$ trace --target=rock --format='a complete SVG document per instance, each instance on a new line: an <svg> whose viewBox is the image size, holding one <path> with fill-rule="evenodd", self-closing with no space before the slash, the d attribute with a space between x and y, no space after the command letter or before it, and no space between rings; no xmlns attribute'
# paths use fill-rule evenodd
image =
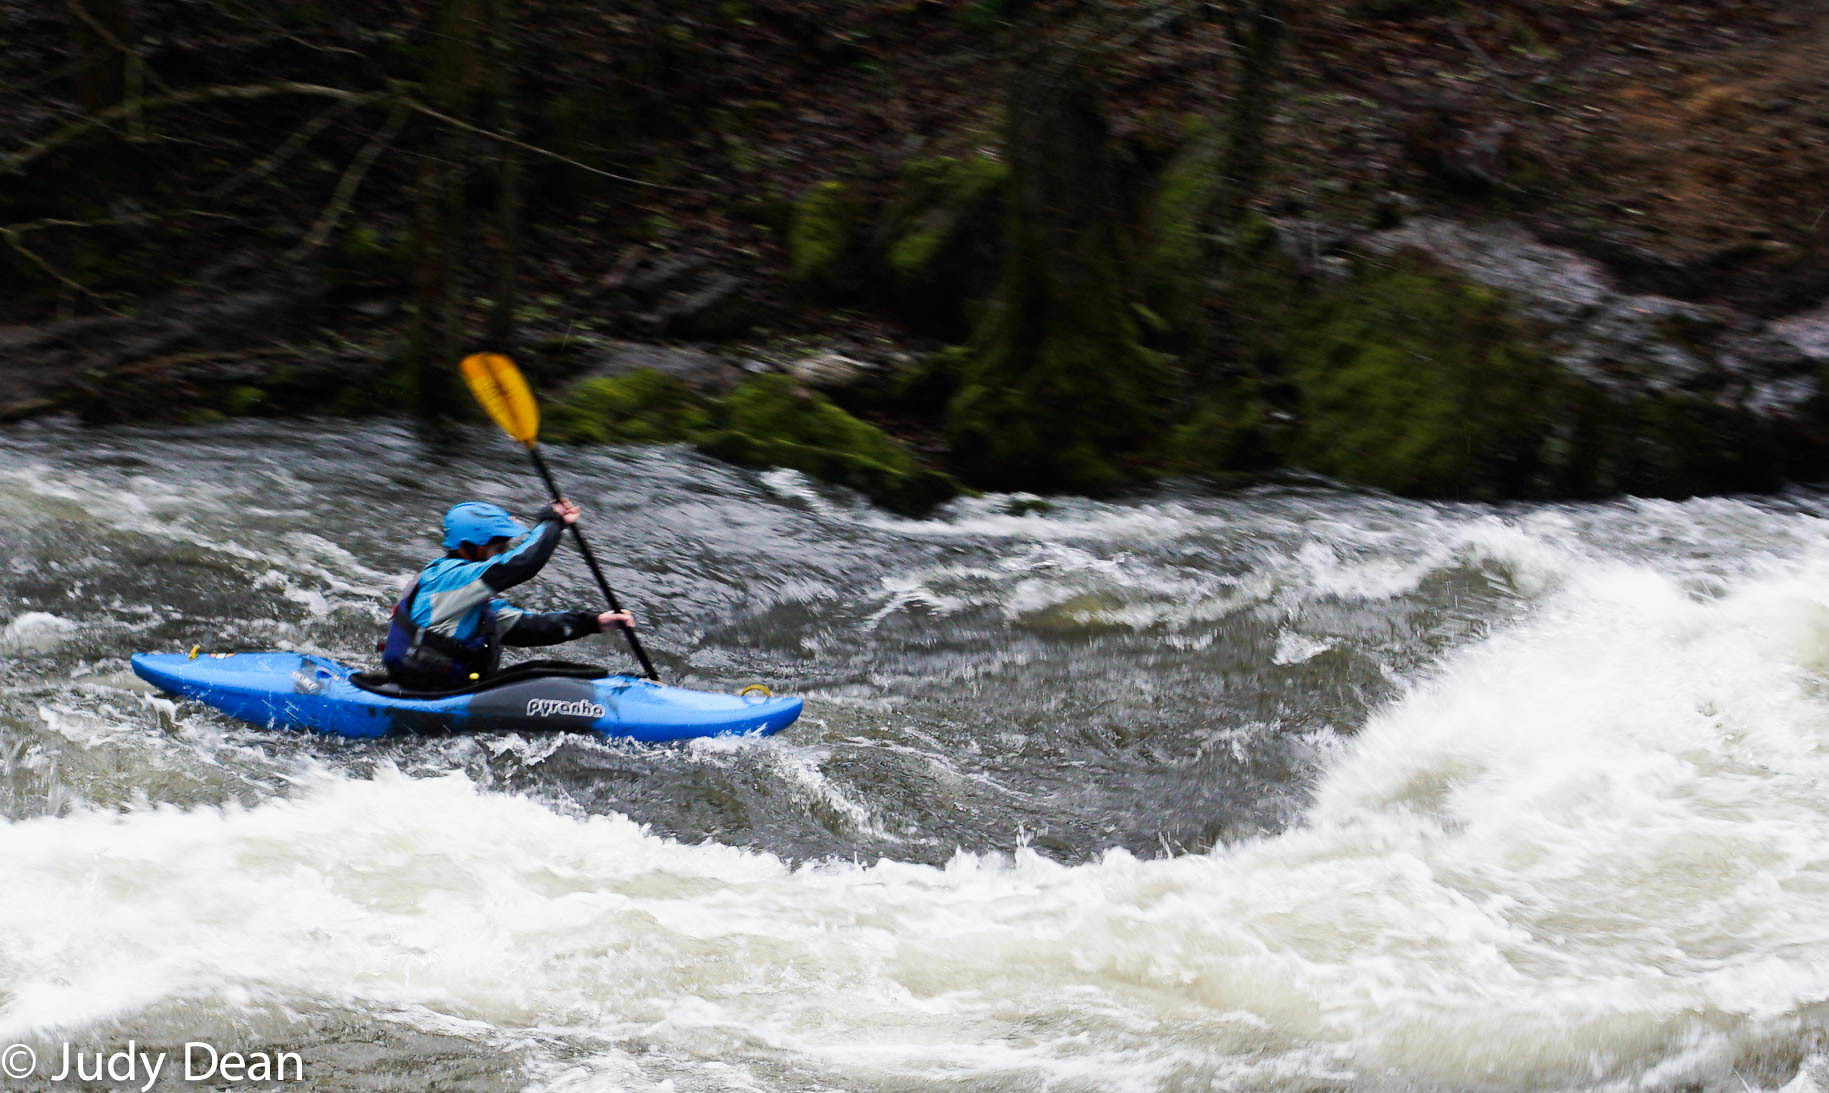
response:
<svg viewBox="0 0 1829 1093"><path fill-rule="evenodd" d="M894 512L920 514L961 493L961 485L949 476L922 464L906 446L815 393L806 392L788 375L771 375L752 378L718 407L719 428L698 442L706 453L743 465L790 467L817 478L854 488Z"/></svg>
<svg viewBox="0 0 1829 1093"><path fill-rule="evenodd" d="M1829 359L1829 311L1779 324L1766 324L1726 308L1702 306L1658 295L1635 294L1621 290L1598 264L1571 251L1543 244L1516 227L1464 225L1431 218L1416 218L1397 228L1365 236L1360 245L1378 254L1417 250L1477 283L1504 290L1520 315L1542 327L1555 361L1570 373L1605 390L1627 396L1678 391L1702 391L1755 400L1769 411L1806 402L1814 390L1796 382L1811 358L1803 346L1813 346L1818 360Z"/></svg>
<svg viewBox="0 0 1829 1093"><path fill-rule="evenodd" d="M710 421L707 398L680 380L646 367L615 377L598 376L572 386L546 416L550 438L570 442L621 443L672 443L696 440L707 431Z"/></svg>
<svg viewBox="0 0 1829 1093"><path fill-rule="evenodd" d="M1770 332L1776 339L1796 350L1800 355L1815 365L1829 365L1829 303L1813 310L1770 323Z"/></svg>
<svg viewBox="0 0 1829 1093"><path fill-rule="evenodd" d="M1420 204L1413 196L1397 191L1387 191L1375 200L1372 215L1372 226L1376 228L1391 228L1399 226L1419 211Z"/></svg>
<svg viewBox="0 0 1829 1093"><path fill-rule="evenodd" d="M628 293L637 296L648 296L671 288L708 264L708 259L697 255L675 255L638 248L632 248L619 257L618 261L599 283L600 290L613 293Z"/></svg>
<svg viewBox="0 0 1829 1093"><path fill-rule="evenodd" d="M55 400L43 398L19 400L0 404L0 423L15 421L54 411L59 405Z"/></svg>
<svg viewBox="0 0 1829 1093"><path fill-rule="evenodd" d="M384 321L392 318L399 313L401 307L399 301L387 298L360 301L351 307L354 312L364 318L375 321Z"/></svg>
<svg viewBox="0 0 1829 1093"><path fill-rule="evenodd" d="M628 290L639 295L647 295L677 287L685 280L709 264L709 259L696 255L681 256L659 256L638 264L628 275L625 283Z"/></svg>
<svg viewBox="0 0 1829 1093"><path fill-rule="evenodd" d="M1329 281L1344 281L1350 279L1353 271L1351 261L1345 257L1334 255L1329 255L1321 258L1315 268L1318 275Z"/></svg>
<svg viewBox="0 0 1829 1093"><path fill-rule="evenodd" d="M737 387L748 376L743 367L701 349L617 341L589 359L576 378L580 383L598 378L623 376L644 369L650 369L683 382L689 387L714 397L720 397Z"/></svg>
<svg viewBox="0 0 1829 1093"><path fill-rule="evenodd" d="M716 273L701 286L689 292L680 294L663 303L654 315L657 332L682 338L720 340L738 337L748 332L754 324L756 308L746 292L748 281L731 273Z"/></svg>
<svg viewBox="0 0 1829 1093"><path fill-rule="evenodd" d="M708 340L721 340L743 336L755 325L762 309L748 279L714 267L710 259L698 254L670 255L641 251L626 252L599 284L599 304L624 331L646 337L673 337Z"/></svg>
<svg viewBox="0 0 1829 1093"><path fill-rule="evenodd" d="M828 392L848 389L877 378L882 370L878 365L858 360L834 351L827 351L789 363L784 370L795 380L809 387Z"/></svg>
<svg viewBox="0 0 1829 1093"><path fill-rule="evenodd" d="M147 416L162 417L197 404L201 385L262 383L266 373L277 370L273 360L257 353L307 321L331 291L322 279L243 258L226 261L207 273L197 287L157 301L139 315L83 318L39 325L0 327L0 389L6 392L9 412L19 416L56 408L78 408L90 419L110 420Z"/></svg>

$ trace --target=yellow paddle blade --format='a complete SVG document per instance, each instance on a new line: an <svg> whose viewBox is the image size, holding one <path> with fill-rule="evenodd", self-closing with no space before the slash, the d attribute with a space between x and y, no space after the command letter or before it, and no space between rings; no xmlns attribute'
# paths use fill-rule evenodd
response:
<svg viewBox="0 0 1829 1093"><path fill-rule="evenodd" d="M518 369L507 356L497 353L480 353L465 357L460 368L473 395L493 420L514 439L529 447L536 443L539 425L538 407L527 383Z"/></svg>

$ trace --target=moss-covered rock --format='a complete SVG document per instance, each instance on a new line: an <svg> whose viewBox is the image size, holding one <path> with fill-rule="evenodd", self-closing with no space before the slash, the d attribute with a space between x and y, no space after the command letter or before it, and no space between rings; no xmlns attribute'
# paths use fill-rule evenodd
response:
<svg viewBox="0 0 1829 1093"><path fill-rule="evenodd" d="M220 409L229 416L247 416L258 412L268 400L268 393L260 387L248 384L230 386L223 394L220 401Z"/></svg>
<svg viewBox="0 0 1829 1093"><path fill-rule="evenodd" d="M859 202L843 182L828 180L817 183L796 202L787 240L791 275L796 283L818 294L830 297L844 296L852 286L853 242L861 212Z"/></svg>
<svg viewBox="0 0 1829 1093"><path fill-rule="evenodd" d="M653 369L640 369L621 376L588 380L578 385L546 413L546 434L557 441L607 443L667 443L695 441L708 433L711 427L710 403L680 380Z"/></svg>
<svg viewBox="0 0 1829 1093"><path fill-rule="evenodd" d="M1172 474L1191 475L1228 483L1276 465L1280 461L1281 431L1273 425L1261 383L1253 377L1238 377L1226 383L1220 389L1199 399L1189 416L1171 432L1166 448L1165 468Z"/></svg>
<svg viewBox="0 0 1829 1093"><path fill-rule="evenodd" d="M1009 168L1001 161L977 152L961 156L938 156L911 160L904 166L901 190L885 218L879 239L890 297L898 313L916 329L949 338L963 338L969 329L968 302L988 296L997 279L999 254L997 224Z"/></svg>
<svg viewBox="0 0 1829 1093"><path fill-rule="evenodd" d="M1272 297L1290 290L1275 274L1252 281L1254 299L1273 327L1265 354L1293 390L1298 421L1284 450L1289 461L1340 478L1412 495L1481 498L1634 494L1661 496L1772 488L1782 479L1783 459L1768 421L1706 393L1624 382L1604 384L1561 368L1499 290L1469 282L1418 254L1408 252L1357 272L1350 280L1307 302L1275 304ZM1207 465L1226 467L1229 453L1221 451ZM1188 470L1200 463L1183 455Z"/></svg>
<svg viewBox="0 0 1829 1093"><path fill-rule="evenodd" d="M1500 292L1468 282L1416 255L1399 255L1390 265L1367 267L1347 283L1290 312L1283 343L1288 375L1300 394L1300 423L1292 454L1300 462L1323 473L1408 494L1460 496L1518 496L1537 485L1554 414L1568 407L1569 380L1511 313Z"/></svg>
<svg viewBox="0 0 1829 1093"><path fill-rule="evenodd" d="M960 493L959 485L948 476L920 465L908 450L878 428L856 418L820 396L804 391L784 375L767 375L749 381L728 396L718 408L718 428L699 443L710 454L745 465L791 467L816 478L855 488L891 510L918 514Z"/></svg>

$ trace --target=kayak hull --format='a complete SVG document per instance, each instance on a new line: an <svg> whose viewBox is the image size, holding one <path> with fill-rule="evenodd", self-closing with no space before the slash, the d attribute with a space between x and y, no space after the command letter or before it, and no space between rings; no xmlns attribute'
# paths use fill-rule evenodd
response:
<svg viewBox="0 0 1829 1093"><path fill-rule="evenodd" d="M666 686L636 677L615 675L592 678L538 675L467 693L430 697L397 697L361 688L352 680L358 669L325 657L287 652L251 652L188 657L182 654L135 653L130 660L135 673L162 691L203 702L234 718L266 727L309 730L365 739L398 733L593 732L602 736L654 742L727 735L769 735L789 726L802 712L800 698L727 695Z"/></svg>

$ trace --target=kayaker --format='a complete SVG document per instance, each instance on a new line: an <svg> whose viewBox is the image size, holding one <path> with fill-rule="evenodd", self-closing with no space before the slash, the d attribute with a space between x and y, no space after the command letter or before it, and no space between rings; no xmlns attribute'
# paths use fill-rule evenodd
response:
<svg viewBox="0 0 1829 1093"><path fill-rule="evenodd" d="M443 521L445 555L426 566L393 609L382 660L391 679L412 690L449 690L485 678L498 668L502 646L544 646L635 624L627 611L530 613L494 596L535 576L550 559L565 526L577 522L582 510L563 498L544 511L531 530L501 507L482 501L465 501L450 508Z"/></svg>

